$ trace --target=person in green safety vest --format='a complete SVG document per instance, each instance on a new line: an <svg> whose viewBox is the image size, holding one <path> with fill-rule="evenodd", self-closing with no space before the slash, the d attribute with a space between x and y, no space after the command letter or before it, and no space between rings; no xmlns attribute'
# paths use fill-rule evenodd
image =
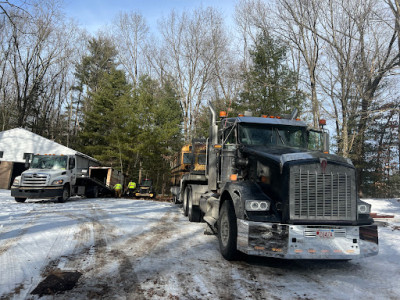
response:
<svg viewBox="0 0 400 300"><path fill-rule="evenodd" d="M117 184L116 183L114 187L115 195L116 197L120 198L122 194L122 185L118 183Z"/></svg>
<svg viewBox="0 0 400 300"><path fill-rule="evenodd" d="M128 196L132 196L133 198L134 194L134 190L136 189L136 183L132 181L131 180L128 184L126 194Z"/></svg>

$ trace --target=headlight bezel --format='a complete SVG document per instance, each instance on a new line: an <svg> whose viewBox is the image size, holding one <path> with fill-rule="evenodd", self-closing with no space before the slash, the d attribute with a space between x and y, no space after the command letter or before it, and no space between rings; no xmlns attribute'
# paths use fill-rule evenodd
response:
<svg viewBox="0 0 400 300"><path fill-rule="evenodd" d="M357 213L363 215L370 214L371 210L371 205L367 203L358 203L357 206Z"/></svg>
<svg viewBox="0 0 400 300"><path fill-rule="evenodd" d="M12 186L19 186L20 184L20 180L21 182L20 178L15 178L13 182Z"/></svg>
<svg viewBox="0 0 400 300"><path fill-rule="evenodd" d="M63 185L64 181L63 179L55 179L57 180L53 180L51 184L52 185Z"/></svg>
<svg viewBox="0 0 400 300"><path fill-rule="evenodd" d="M266 200L246 200L245 203L245 210L249 212L253 212L268 211L270 210L270 201Z"/></svg>

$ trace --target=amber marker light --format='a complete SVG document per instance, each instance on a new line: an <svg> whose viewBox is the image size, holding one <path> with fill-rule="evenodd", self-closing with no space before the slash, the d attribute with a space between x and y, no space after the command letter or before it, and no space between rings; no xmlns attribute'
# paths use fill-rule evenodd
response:
<svg viewBox="0 0 400 300"><path fill-rule="evenodd" d="M214 149L221 149L222 147L222 145L220 144L216 144L212 147L214 147Z"/></svg>
<svg viewBox="0 0 400 300"><path fill-rule="evenodd" d="M270 184L270 178L266 176L261 176L261 178L260 178L262 183L269 184Z"/></svg>
<svg viewBox="0 0 400 300"><path fill-rule="evenodd" d="M268 118L268 116L266 115L262 115L262 118Z"/></svg>
<svg viewBox="0 0 400 300"><path fill-rule="evenodd" d="M324 119L320 119L319 122L320 127L321 126L325 126L326 124L326 120Z"/></svg>
<svg viewBox="0 0 400 300"><path fill-rule="evenodd" d="M238 175L236 174L231 174L230 176L230 180L233 181L237 181Z"/></svg>
<svg viewBox="0 0 400 300"><path fill-rule="evenodd" d="M269 116L269 118L275 118L275 116Z"/></svg>
<svg viewBox="0 0 400 300"><path fill-rule="evenodd" d="M227 116L227 112L225 111L220 111L219 114L220 118L225 118Z"/></svg>
<svg viewBox="0 0 400 300"><path fill-rule="evenodd" d="M238 117L244 117L244 114L238 114Z"/></svg>

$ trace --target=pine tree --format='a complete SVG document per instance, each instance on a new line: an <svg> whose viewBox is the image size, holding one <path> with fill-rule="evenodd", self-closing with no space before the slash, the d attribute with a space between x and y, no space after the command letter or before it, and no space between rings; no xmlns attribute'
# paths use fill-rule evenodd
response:
<svg viewBox="0 0 400 300"><path fill-rule="evenodd" d="M296 88L298 78L297 74L288 67L286 61L286 46L276 39L265 33L259 35L255 46L250 52L250 56L253 64L249 72L244 73L245 82L243 91L240 95L239 102L233 107L236 111L248 109L254 113L274 115L279 114L288 114L295 108L300 110L304 101L304 94Z"/></svg>
<svg viewBox="0 0 400 300"><path fill-rule="evenodd" d="M91 155L108 165L116 167L123 171L126 164L127 157L126 144L129 144L130 136L129 138L128 123L130 122L132 102L131 92L132 88L127 82L126 78L123 72L112 68L109 73L105 72L100 80L97 92L91 93L92 101L92 110L86 113L84 119L83 130L80 135L84 153Z"/></svg>

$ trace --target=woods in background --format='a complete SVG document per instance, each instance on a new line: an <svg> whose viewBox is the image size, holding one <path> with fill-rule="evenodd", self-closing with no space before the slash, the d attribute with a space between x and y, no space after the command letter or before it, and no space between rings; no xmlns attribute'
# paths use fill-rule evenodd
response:
<svg viewBox="0 0 400 300"><path fill-rule="evenodd" d="M327 119L335 152L353 160L359 174L358 185L365 196L385 197L400 195L399 154L400 117L399 108L398 69L400 62L400 0L358 0L350 1L328 0L241 0L236 2L234 20L228 20L216 8L206 7L180 13L172 11L159 21L158 29L148 27L145 17L138 12L122 12L115 18L113 26L94 35L85 32L63 15L63 3L59 1L27 1L20 4L0 0L0 130L22 127L92 156L136 179L140 168L145 176L151 177L160 192L168 181L170 158L186 140L206 135L207 111L204 107L209 99L218 108L228 109L230 115L250 109L256 114L288 113L296 106L300 111L302 119L315 126L322 117Z"/></svg>

